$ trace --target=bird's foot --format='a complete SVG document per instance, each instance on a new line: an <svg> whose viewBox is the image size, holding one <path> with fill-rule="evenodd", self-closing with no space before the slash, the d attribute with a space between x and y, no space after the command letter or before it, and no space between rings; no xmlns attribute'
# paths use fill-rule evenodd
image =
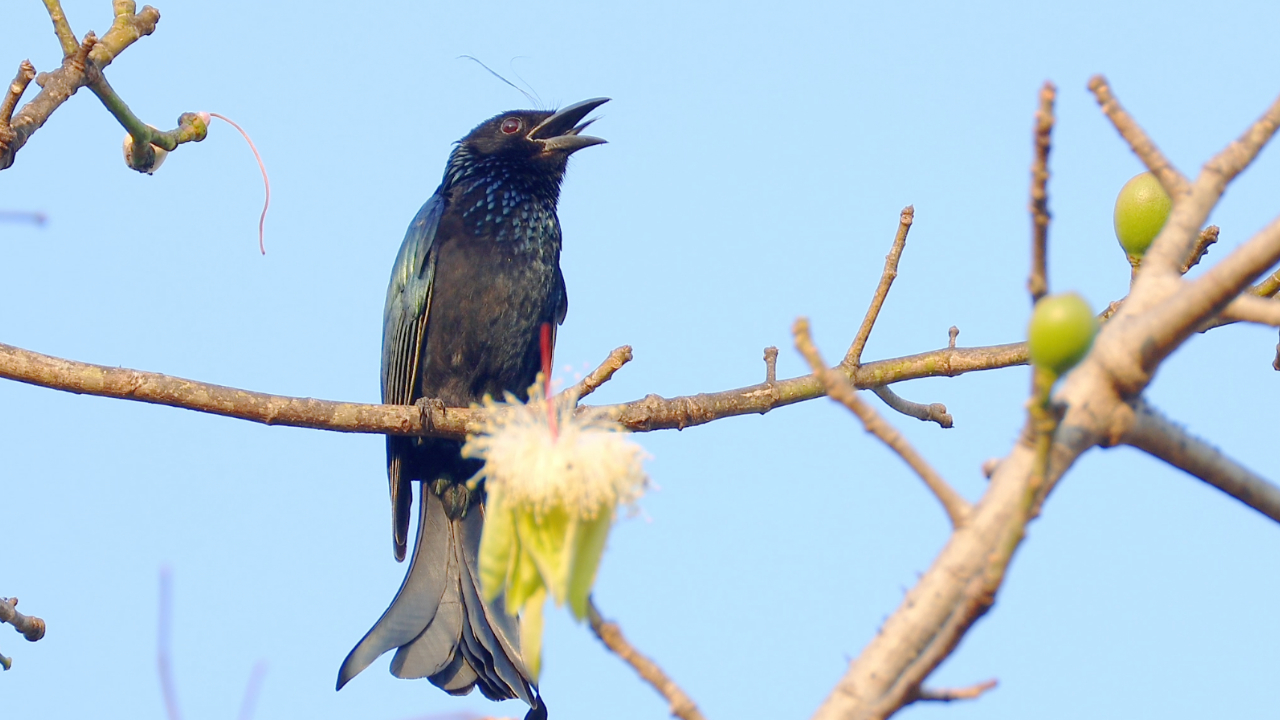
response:
<svg viewBox="0 0 1280 720"><path fill-rule="evenodd" d="M424 429L429 431L434 428L434 424L432 420L433 412L438 411L442 416L446 407L442 400L438 398L420 398L413 403L419 409Z"/></svg>

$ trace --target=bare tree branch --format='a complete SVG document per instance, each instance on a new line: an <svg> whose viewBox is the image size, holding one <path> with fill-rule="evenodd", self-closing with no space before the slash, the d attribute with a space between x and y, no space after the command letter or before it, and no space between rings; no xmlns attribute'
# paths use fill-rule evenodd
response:
<svg viewBox="0 0 1280 720"><path fill-rule="evenodd" d="M940 427L948 429L953 427L953 417L949 414L945 405L941 403L923 404L904 399L886 385L870 388L873 393L892 409L902 414L924 421L938 423Z"/></svg>
<svg viewBox="0 0 1280 720"><path fill-rule="evenodd" d="M1239 296L1230 302L1220 315L1220 320L1227 322L1249 322L1276 327L1280 327L1280 301L1260 297L1247 293Z"/></svg>
<svg viewBox="0 0 1280 720"><path fill-rule="evenodd" d="M154 32L160 13L148 5L135 15L135 4L126 0L115 0L114 7L116 16L112 26L100 40L91 32L78 44L58 0L44 0L65 58L61 67L51 73L43 73L34 78L43 90L19 111L10 123L8 132L0 131L0 170L11 167L17 153L50 116L79 89L100 79L102 69L109 65L122 51L142 37Z"/></svg>
<svg viewBox="0 0 1280 720"><path fill-rule="evenodd" d="M1142 368L1150 371L1203 323L1231 306L1231 314L1243 319L1270 324L1273 316L1264 303L1275 304L1270 300L1240 294L1251 281L1280 260L1280 219L1279 217L1243 245L1232 252L1198 278L1187 282L1187 287L1151 309L1147 314L1153 341L1141 349Z"/></svg>
<svg viewBox="0 0 1280 720"><path fill-rule="evenodd" d="M1210 225L1201 232L1189 258L1184 264L1181 270L1181 274L1185 274L1198 264L1208 252L1209 247L1217 242L1219 238L1220 230L1218 226L1214 225Z"/></svg>
<svg viewBox="0 0 1280 720"><path fill-rule="evenodd" d="M165 405L268 424L349 432L460 438L480 428L482 414L489 410L348 403L259 393L155 373L65 360L0 343L0 377L57 390ZM823 384L811 375L730 390L666 399L654 394L626 404L606 406L619 422L633 431L684 428L731 416L765 413L775 408L823 396ZM1025 342L1006 345L972 348L947 348L916 355L864 364L854 372L854 384L861 388L923 377L959 375L968 372L1024 364L1027 356Z"/></svg>
<svg viewBox="0 0 1280 720"><path fill-rule="evenodd" d="M79 44L61 7L59 0L43 0L53 24L55 33L62 48L65 57L74 54Z"/></svg>
<svg viewBox="0 0 1280 720"><path fill-rule="evenodd" d="M764 349L763 354L763 358L766 365L766 375L765 384L771 384L777 382L777 369L776 365L779 351L777 347L773 346L769 346Z"/></svg>
<svg viewBox="0 0 1280 720"><path fill-rule="evenodd" d="M841 364L850 370L860 364L862 354L871 331L894 280L897 276L897 269L914 216L914 207L909 205L900 212L900 224L886 261L878 286L854 340Z"/></svg>
<svg viewBox="0 0 1280 720"><path fill-rule="evenodd" d="M20 64L19 70L0 103L0 132L12 132L9 128L13 113L24 92L36 75L34 66L27 60L23 60Z"/></svg>
<svg viewBox="0 0 1280 720"><path fill-rule="evenodd" d="M1049 178L1048 161L1051 145L1051 135L1055 119L1053 113L1057 87L1047 80L1041 88L1039 109L1036 115L1036 126L1034 136L1036 153L1032 168L1032 178L1030 196L1030 209L1033 225L1032 264L1028 284L1033 304L1048 293L1047 264L1046 254L1048 229L1051 217L1048 208L1047 182Z"/></svg>
<svg viewBox="0 0 1280 720"><path fill-rule="evenodd" d="M887 422L869 405L860 400L845 374L836 369L827 367L812 340L807 319L799 318L792 327L796 347L809 363L815 375L821 379L830 398L843 404L861 420L867 432L873 434L903 459L922 480L942 505L954 528L965 524L972 509L967 501L954 490L929 464L895 427Z"/></svg>
<svg viewBox="0 0 1280 720"><path fill-rule="evenodd" d="M1222 186L1248 159L1271 122L1265 117L1244 141L1228 148L1228 161L1213 161L1192 187L1162 156L1139 126L1118 106L1101 77L1091 84L1109 118L1175 197L1174 212L1153 248L1164 251L1167 260L1141 272L1130 295L1104 326L1087 358L1061 383L1052 407L1065 409L1049 447L1046 476L1041 487L1034 487L1035 451L1024 437L1005 458L990 464L990 483L965 524L956 529L929 569L850 666L813 717L817 720L857 720L888 717L909 703L921 699L923 681L951 653L974 622L992 606L1013 555L1024 538L1029 506L1038 506L1081 454L1091 447L1116 445L1135 424L1135 413L1126 398L1137 397L1150 381L1153 368L1187 335L1169 335L1159 323L1197 313L1201 318L1221 310L1240 288L1216 305L1207 291L1201 291L1200 306L1183 308L1180 317L1164 312L1170 303L1177 303L1195 283L1184 281L1178 271L1190 256L1206 215L1221 195ZM1266 252L1248 247L1267 243L1255 238L1204 275L1228 274L1235 280L1267 259ZM1155 356L1143 356L1158 338L1167 342Z"/></svg>
<svg viewBox="0 0 1280 720"><path fill-rule="evenodd" d="M1145 402L1139 402L1133 423L1122 438L1124 442L1176 467L1220 490L1275 521L1280 523L1280 488L1221 453L1218 449L1169 420Z"/></svg>
<svg viewBox="0 0 1280 720"><path fill-rule="evenodd" d="M1277 270L1256 286L1252 291L1255 294L1262 297L1274 297L1280 290L1280 270Z"/></svg>
<svg viewBox="0 0 1280 720"><path fill-rule="evenodd" d="M15 598L0 598L0 624L6 623L10 625L28 641L34 642L43 638L46 628L45 621L38 617L25 615L15 610L19 600Z"/></svg>
<svg viewBox="0 0 1280 720"><path fill-rule="evenodd" d="M703 716L692 699L654 662L636 650L625 637L617 623L604 621L592 598L588 600L588 617L590 626L594 634L610 650L630 665L640 676L646 682L665 698L669 704L671 714L684 720L705 720Z"/></svg>
<svg viewBox="0 0 1280 720"><path fill-rule="evenodd" d="M1102 110L1122 136L1146 166L1156 177L1171 197L1176 198L1189 192L1190 184L1187 178L1179 172L1163 154L1151 139L1115 98L1105 77L1096 74L1088 84Z"/></svg>
<svg viewBox="0 0 1280 720"><path fill-rule="evenodd" d="M573 387L566 393L577 401L593 392L609 380L624 365L633 359L632 346L624 345L612 351L605 361Z"/></svg>

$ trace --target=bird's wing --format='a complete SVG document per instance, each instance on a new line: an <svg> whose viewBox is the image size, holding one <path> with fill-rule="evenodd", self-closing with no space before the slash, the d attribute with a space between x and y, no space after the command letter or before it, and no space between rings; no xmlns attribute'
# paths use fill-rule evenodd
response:
<svg viewBox="0 0 1280 720"><path fill-rule="evenodd" d="M385 304L381 379L383 404L409 405L418 399L415 392L418 382L422 345L425 340L437 255L435 237L447 202L438 190L421 208L408 228L393 268ZM403 439L387 436L389 486L393 512L393 541L397 560L404 560L407 548L407 536L412 499L411 487L404 473L405 456L408 445Z"/></svg>

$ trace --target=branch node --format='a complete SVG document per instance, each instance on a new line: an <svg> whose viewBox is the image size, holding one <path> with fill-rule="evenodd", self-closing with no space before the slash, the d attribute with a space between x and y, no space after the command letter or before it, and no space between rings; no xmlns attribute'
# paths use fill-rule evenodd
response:
<svg viewBox="0 0 1280 720"><path fill-rule="evenodd" d="M779 353L777 346L769 346L764 349L763 356L766 367L766 383L771 385L777 382L776 367L777 358Z"/></svg>
<svg viewBox="0 0 1280 720"><path fill-rule="evenodd" d="M948 333L948 349L955 349L957 339L960 332L957 326L950 326Z"/></svg>

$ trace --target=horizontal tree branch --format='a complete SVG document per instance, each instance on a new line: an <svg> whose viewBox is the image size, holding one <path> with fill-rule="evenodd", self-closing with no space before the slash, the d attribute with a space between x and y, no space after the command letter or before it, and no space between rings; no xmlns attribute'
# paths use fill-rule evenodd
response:
<svg viewBox="0 0 1280 720"><path fill-rule="evenodd" d="M143 371L78 362L45 355L0 343L0 377L56 390L170 406L268 424L349 432L460 438L479 428L484 409L444 408L427 403L420 407L340 402L266 394ZM723 391L667 399L653 394L625 404L605 406L621 424L634 431L680 429L731 416L763 413L782 406L821 397L825 392L821 382L811 375ZM1025 342L1007 345L971 348L947 348L911 356L863 364L854 374L853 383L860 388L931 376L955 376L966 372L999 368L1026 363Z"/></svg>

